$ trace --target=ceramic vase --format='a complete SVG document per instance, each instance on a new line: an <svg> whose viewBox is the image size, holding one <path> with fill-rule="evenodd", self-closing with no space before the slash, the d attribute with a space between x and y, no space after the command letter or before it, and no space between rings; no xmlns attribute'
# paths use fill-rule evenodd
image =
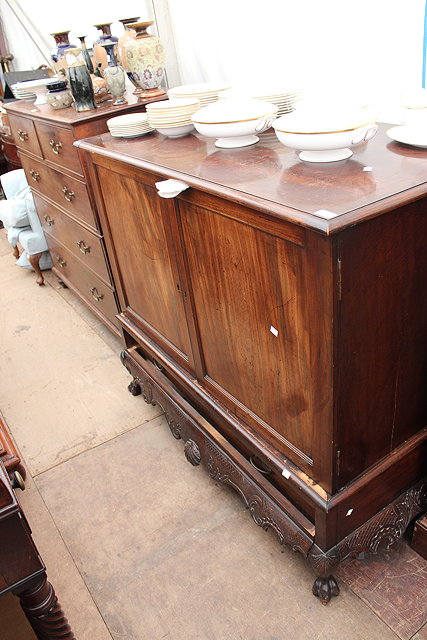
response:
<svg viewBox="0 0 427 640"><path fill-rule="evenodd" d="M106 50L101 44L111 42L117 43L118 39L117 37L111 34L111 23L94 25L97 29L101 31L101 35L93 42L93 54L95 66L95 74L103 78L103 73L108 65L108 60Z"/></svg>
<svg viewBox="0 0 427 640"><path fill-rule="evenodd" d="M68 77L71 92L75 101L76 110L79 112L97 108L96 107L92 82L90 74L82 55L81 48L77 48L68 49L66 55L68 66Z"/></svg>
<svg viewBox="0 0 427 640"><path fill-rule="evenodd" d="M51 107L56 110L65 108L70 107L74 100L70 90L67 85L67 80L60 81L54 81L46 85L47 92L45 96L46 102Z"/></svg>
<svg viewBox="0 0 427 640"><path fill-rule="evenodd" d="M124 98L125 86L125 73L122 67L118 64L114 50L118 46L114 43L105 43L101 46L105 47L108 59L108 65L104 72L106 83L106 87L109 92L115 99L113 106L127 104L127 100Z"/></svg>
<svg viewBox="0 0 427 640"><path fill-rule="evenodd" d="M58 77L66 79L67 77L67 70L68 68L65 53L68 49L76 47L70 43L68 37L69 31L51 33L55 41L56 45L51 52L52 65Z"/></svg>
<svg viewBox="0 0 427 640"><path fill-rule="evenodd" d="M124 33L119 37L118 44L118 57L120 64L125 71L130 80L135 87L134 94L139 95L142 91L142 90L138 83L134 81L133 76L129 69L127 61L125 47L128 40L136 38L136 31L130 26L137 22L140 18L136 17L134 18L130 18L118 20L124 25Z"/></svg>
<svg viewBox="0 0 427 640"><path fill-rule="evenodd" d="M127 63L129 70L132 75L132 80L140 86L143 91L139 94L143 99L164 95L165 91L160 87L164 74L164 56L163 45L158 37L147 33L147 28L152 25L155 21L146 21L148 22L134 23L127 26L134 29L136 33L135 37L128 40L125 44L125 52Z"/></svg>
<svg viewBox="0 0 427 640"><path fill-rule="evenodd" d="M88 50L87 49L85 41L86 36L78 36L79 41L80 39L82 55L90 74L94 74L94 68L93 63Z"/></svg>

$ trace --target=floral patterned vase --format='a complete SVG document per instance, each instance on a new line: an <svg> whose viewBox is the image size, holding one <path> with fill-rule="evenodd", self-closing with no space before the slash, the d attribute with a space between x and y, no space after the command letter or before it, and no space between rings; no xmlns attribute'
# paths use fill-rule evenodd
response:
<svg viewBox="0 0 427 640"><path fill-rule="evenodd" d="M124 29L123 34L119 37L118 44L118 57L120 64L125 71L130 80L135 87L135 91L133 93L138 96L142 91L142 89L137 82L133 80L133 76L129 69L126 56L125 46L128 40L136 38L136 31L128 25L135 23L140 19L137 17L134 18L120 19L119 22L123 23Z"/></svg>
<svg viewBox="0 0 427 640"><path fill-rule="evenodd" d="M56 46L51 52L52 65L58 77L63 79L67 79L67 70L68 68L65 55L66 50L75 47L75 45L70 44L68 35L71 31L65 31L51 34L55 40Z"/></svg>
<svg viewBox="0 0 427 640"><path fill-rule="evenodd" d="M103 78L103 73L108 65L108 60L106 51L102 44L104 43L113 42L117 43L118 39L117 37L111 34L111 23L94 25L97 29L101 31L101 35L93 42L93 53L95 65L95 74Z"/></svg>
<svg viewBox="0 0 427 640"><path fill-rule="evenodd" d="M114 47L118 46L114 43L105 43L102 45L105 49L109 60L108 65L104 72L106 83L106 87L109 92L115 98L114 106L125 104L127 104L127 100L124 98L125 86L125 73L122 67L118 65L114 51Z"/></svg>
<svg viewBox="0 0 427 640"><path fill-rule="evenodd" d="M137 83L143 91L139 95L143 98L157 97L165 94L164 90L159 87L164 77L164 55L163 46L159 38L146 32L147 28L152 25L155 21L146 21L148 22L134 23L128 26L136 31L136 37L128 40L125 45L125 49L127 64L132 75L132 81Z"/></svg>

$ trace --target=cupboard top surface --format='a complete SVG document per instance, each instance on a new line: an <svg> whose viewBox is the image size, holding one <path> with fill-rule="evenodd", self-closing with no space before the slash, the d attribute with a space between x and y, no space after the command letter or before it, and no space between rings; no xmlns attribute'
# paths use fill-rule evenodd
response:
<svg viewBox="0 0 427 640"><path fill-rule="evenodd" d="M157 133L134 139L113 138L109 133L78 142L78 146L88 151L105 155L142 168L155 171L159 175L181 179L191 186L316 230L329 235L344 228L421 198L427 194L427 150L409 147L390 140L385 133L392 125L380 125L377 135L369 142L353 148L353 156L347 160L329 163L307 163L299 160L295 151L282 145L272 131L260 135L260 142L250 147L235 149L218 149L214 144L215 140L196 133L179 139L169 139ZM324 218L321 209L331 213L330 219Z"/></svg>
<svg viewBox="0 0 427 640"><path fill-rule="evenodd" d="M35 105L34 103L18 100L4 105L8 113L46 121L53 123L71 126L87 122L108 116L112 118L123 113L143 111L146 104L163 98L158 98L145 100L139 99L132 94L126 94L127 104L119 106L113 106L113 100L108 100L99 104L96 109L81 112L77 112L74 105L68 108L56 110L52 109L49 104Z"/></svg>

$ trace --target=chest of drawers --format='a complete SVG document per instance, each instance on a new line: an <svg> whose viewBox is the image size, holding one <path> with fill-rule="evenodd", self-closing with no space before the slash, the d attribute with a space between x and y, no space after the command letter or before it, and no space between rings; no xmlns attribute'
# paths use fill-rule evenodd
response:
<svg viewBox="0 0 427 640"><path fill-rule="evenodd" d="M339 591L331 573L340 560L363 551L375 552L397 539L426 502L427 396L427 251L427 153L389 142L383 126L373 141L356 149L351 160L321 165L305 164L267 132L253 148L218 150L211 141L197 134L171 141L157 135L125 142L105 136L77 143L86 153L122 310L118 317L128 346L121 358L133 377L129 390L164 409L174 436L185 440L185 455L193 465L204 464L213 478L238 490L258 525L273 528L282 543L288 543L309 558L317 576L313 592L325 603ZM154 184L168 177L183 181L189 187L173 200L160 198Z"/></svg>
<svg viewBox="0 0 427 640"><path fill-rule="evenodd" d="M77 149L73 145L76 140L108 131L106 121L111 117L134 111L143 111L146 102L136 100L131 96L129 104L121 107L112 107L110 102L104 103L95 110L78 113L72 108L54 111L47 105L34 106L34 104L19 101L6 105L11 128L28 181L32 188L38 214L45 233L53 263L53 271L65 284L71 288L114 333L120 335L119 327L115 316L118 311L116 292L105 249L102 230L86 180L82 160Z"/></svg>

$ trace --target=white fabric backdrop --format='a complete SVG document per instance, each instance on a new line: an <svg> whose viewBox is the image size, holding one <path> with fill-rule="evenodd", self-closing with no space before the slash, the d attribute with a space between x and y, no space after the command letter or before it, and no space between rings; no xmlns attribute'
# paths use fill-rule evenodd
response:
<svg viewBox="0 0 427 640"><path fill-rule="evenodd" d="M355 3L338 0L231 0L216 0L212 3L189 0L125 0L120 4L115 0L103 0L102 5L82 0L74 0L72 4L49 2L45 0L18 0L19 4L44 38L47 54L54 44L51 32L70 28L70 42L76 42L76 35L86 34L89 46L98 35L92 24L115 19L112 31L119 36L123 30L117 18L139 15L144 19L157 18L159 32L166 49L168 81L170 86L182 83L218 80L259 86L268 81L285 88L293 84L302 85L309 95L318 95L320 100L331 101L331 91L354 94L359 101L371 104L381 119L392 122L401 120L399 93L404 87L421 87L423 25L425 0L359 0ZM14 69L36 68L46 60L31 43L5 0L0 0L0 15L10 50L15 56Z"/></svg>
<svg viewBox="0 0 427 640"><path fill-rule="evenodd" d="M298 83L306 87L308 94L318 94L327 100L330 89L353 93L372 105L382 119L397 122L401 117L399 91L406 86L421 87L423 29L425 0L359 0L351 3L341 0L243 0L217 0L213 3L205 3L198 0L168 0L174 32L181 76L184 83L211 80L218 80L259 85L265 80L281 85L296 76Z"/></svg>

